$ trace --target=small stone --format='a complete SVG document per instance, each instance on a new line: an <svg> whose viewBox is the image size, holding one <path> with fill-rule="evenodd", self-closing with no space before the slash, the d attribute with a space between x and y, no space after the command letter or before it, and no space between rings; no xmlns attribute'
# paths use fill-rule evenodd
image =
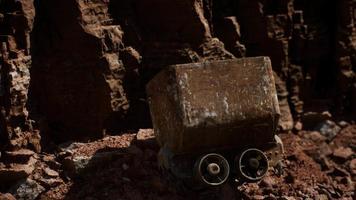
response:
<svg viewBox="0 0 356 200"><path fill-rule="evenodd" d="M272 188L275 184L275 182L273 178L269 176L264 177L261 181L260 184L261 188L262 187Z"/></svg>
<svg viewBox="0 0 356 200"><path fill-rule="evenodd" d="M332 114L328 111L323 111L321 114L324 118L329 119L331 119L332 118Z"/></svg>
<svg viewBox="0 0 356 200"><path fill-rule="evenodd" d="M90 162L92 158L93 157L83 156L76 156L78 157L74 157L72 160L75 171L75 173L79 174L82 170L86 169Z"/></svg>
<svg viewBox="0 0 356 200"><path fill-rule="evenodd" d="M344 162L350 158L354 153L351 148L347 148L341 147L339 148L335 150L334 149L333 155L335 158L343 162Z"/></svg>
<svg viewBox="0 0 356 200"><path fill-rule="evenodd" d="M155 137L153 129L140 129L138 133L136 135L136 140L133 141L133 144L139 148L142 149L148 149L146 148L158 150L159 148L159 146Z"/></svg>
<svg viewBox="0 0 356 200"><path fill-rule="evenodd" d="M338 121L338 125L343 128L344 128L350 125L348 122L344 121L340 121L339 123Z"/></svg>
<svg viewBox="0 0 356 200"><path fill-rule="evenodd" d="M329 142L330 141L334 139L337 134L338 134L341 129L336 123L330 120L326 120L318 125L315 130L321 133L321 135L325 136Z"/></svg>
<svg viewBox="0 0 356 200"><path fill-rule="evenodd" d="M144 140L151 139L155 137L154 135L154 131L151 129L140 129L136 136L136 139L139 140Z"/></svg>
<svg viewBox="0 0 356 200"><path fill-rule="evenodd" d="M51 169L47 167L47 168L44 169L44 171L48 176L53 177L58 177L59 175L59 173L58 172Z"/></svg>
<svg viewBox="0 0 356 200"><path fill-rule="evenodd" d="M299 121L297 121L294 126L294 129L297 131L301 131L303 128L303 124Z"/></svg>
<svg viewBox="0 0 356 200"><path fill-rule="evenodd" d="M315 142L322 142L326 140L326 137L322 135L321 134L320 132L314 131L309 134L309 138Z"/></svg>

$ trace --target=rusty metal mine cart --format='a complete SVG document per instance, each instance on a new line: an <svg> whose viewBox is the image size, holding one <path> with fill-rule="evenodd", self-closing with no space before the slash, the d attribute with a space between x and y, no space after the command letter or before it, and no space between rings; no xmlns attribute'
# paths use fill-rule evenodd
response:
<svg viewBox="0 0 356 200"><path fill-rule="evenodd" d="M231 178L242 181L258 181L273 167L279 163L283 150L283 144L276 134L280 113L271 63L269 57L248 58L177 65L167 67L155 76L147 85L147 92L156 139L161 147L158 157L160 167L174 176L188 184L201 187L219 186Z"/></svg>

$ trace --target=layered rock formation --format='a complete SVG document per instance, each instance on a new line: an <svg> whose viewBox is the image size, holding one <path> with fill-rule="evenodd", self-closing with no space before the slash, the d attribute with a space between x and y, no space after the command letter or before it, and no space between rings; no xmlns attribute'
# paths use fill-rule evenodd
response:
<svg viewBox="0 0 356 200"><path fill-rule="evenodd" d="M41 121L55 139L64 139L91 136L100 136L103 129L122 128L140 122L139 118L150 119L144 103L141 103L144 98L144 85L159 69L170 64L192 62L207 59L225 59L235 57L225 49L223 43L212 37L208 22L204 17L203 1L176 1L172 2L158 1L64 1L38 1L35 6L37 13L32 38L32 58L33 62L31 71L30 108L37 121Z"/></svg>
<svg viewBox="0 0 356 200"><path fill-rule="evenodd" d="M144 86L159 70L168 65L209 60L229 59L246 56L270 56L275 73L283 115L281 129L291 129L294 125L292 115L296 121L302 120L304 112L330 110L334 113L343 115L355 113L355 37L354 0L322 1L290 0L286 1L258 0L174 0L170 1L156 0L110 0L20 0L0 0L1 68L1 93L2 97L1 138L3 149L29 147L39 152L39 134L32 129L40 129L42 138L58 141L65 141L71 139L100 137L107 132L113 132L141 127L150 126L150 119L145 98Z"/></svg>
<svg viewBox="0 0 356 200"><path fill-rule="evenodd" d="M0 133L0 150L15 150L21 148L31 148L39 153L40 149L40 137L37 131L33 130L31 121L28 117L28 111L26 107L28 99L28 91L30 83L30 69L31 65L30 46L30 35L33 25L35 13L33 6L33 1L1 1L0 13L0 68L1 72L0 83L0 107L1 111L0 120L0 124L1 128Z"/></svg>

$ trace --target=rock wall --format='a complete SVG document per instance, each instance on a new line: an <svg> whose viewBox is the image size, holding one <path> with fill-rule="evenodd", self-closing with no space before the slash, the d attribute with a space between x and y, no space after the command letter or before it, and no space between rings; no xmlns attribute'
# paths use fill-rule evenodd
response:
<svg viewBox="0 0 356 200"><path fill-rule="evenodd" d="M232 54L225 50L222 43L218 40L213 38L207 21L204 17L202 1L111 1L38 1L35 5L37 13L32 34L32 58L33 62L31 72L30 102L31 114L35 115L35 120L40 122L55 140L91 136L101 137L103 130L116 130L135 126L140 127L134 123L148 124L149 118L145 102L144 85L159 69L170 64L192 62L205 59L235 58Z"/></svg>
<svg viewBox="0 0 356 200"><path fill-rule="evenodd" d="M70 139L81 136L97 136L101 133L107 118L114 112L124 112L128 106L128 100L122 84L125 73L125 69L120 57L122 52L126 50L122 42L123 32L120 26L112 24L108 12L108 5L102 1L88 1L84 0L76 1L61 1L51 0L49 1L36 1L34 5L37 13L32 34L32 61L30 95L29 108L35 120L39 121L45 132L49 131L55 140Z"/></svg>
<svg viewBox="0 0 356 200"><path fill-rule="evenodd" d="M28 112L26 105L28 98L28 91L30 83L30 72L31 62L30 49L31 45L30 40L30 35L33 25L35 13L32 0L24 1L0 1L0 73L0 123L0 149L3 150L5 148L11 150L26 147L31 148L37 152L41 150L40 145L40 136L37 130L33 130L31 121L28 117Z"/></svg>
<svg viewBox="0 0 356 200"><path fill-rule="evenodd" d="M145 98L144 86L158 71L167 65L212 60L228 59L246 56L270 56L275 73L280 102L283 114L281 128L287 130L294 127L292 115L295 121L301 120L304 112L329 110L334 114L349 116L356 113L356 86L355 82L356 42L355 14L356 3L352 0L315 1L299 0L157 0L20 0L0 0L1 78L1 119L2 129L0 134L3 145L18 146L26 142L9 142L25 137L28 144L37 143L39 136L34 130L40 130L42 138L60 141L100 137L107 132L115 132L150 126L150 119Z"/></svg>

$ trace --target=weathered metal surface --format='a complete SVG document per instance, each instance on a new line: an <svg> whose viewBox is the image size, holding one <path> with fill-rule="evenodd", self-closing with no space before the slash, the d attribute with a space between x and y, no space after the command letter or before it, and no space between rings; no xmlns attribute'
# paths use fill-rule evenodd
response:
<svg viewBox="0 0 356 200"><path fill-rule="evenodd" d="M198 152L209 150L263 145L273 141L275 132L280 114L270 59L266 57L258 57L230 60L187 64L170 66L160 72L147 86L147 91L156 138L161 145L172 150L175 154Z"/></svg>

